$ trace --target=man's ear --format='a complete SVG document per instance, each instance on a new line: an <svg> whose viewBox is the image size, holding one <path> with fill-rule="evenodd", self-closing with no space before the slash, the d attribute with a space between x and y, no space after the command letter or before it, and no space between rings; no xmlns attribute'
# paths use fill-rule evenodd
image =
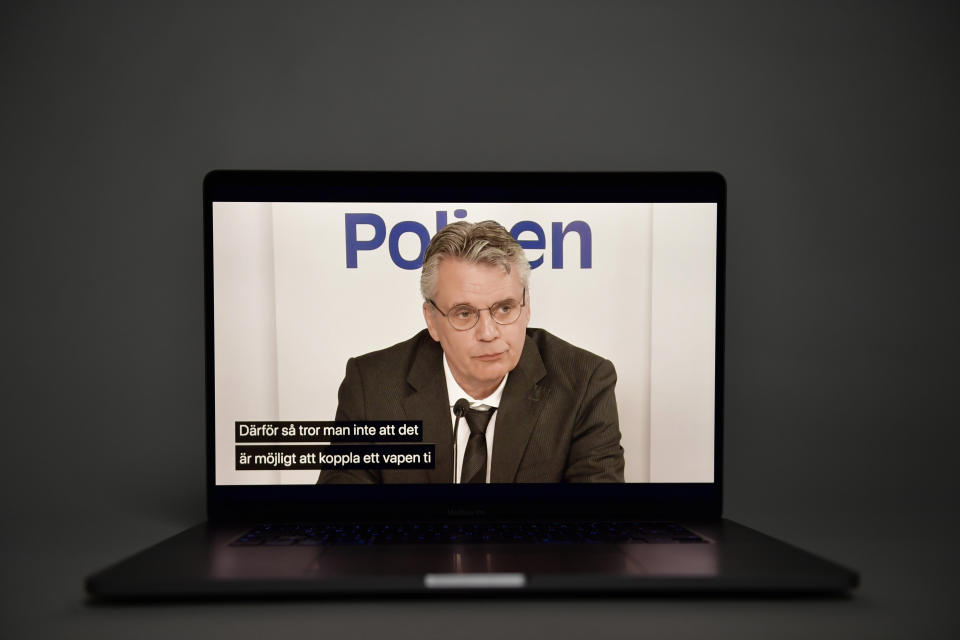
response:
<svg viewBox="0 0 960 640"><path fill-rule="evenodd" d="M429 303L424 302L423 309L424 318L429 332L431 336L435 341L440 342L440 337L436 330L435 325L436 317Z"/></svg>

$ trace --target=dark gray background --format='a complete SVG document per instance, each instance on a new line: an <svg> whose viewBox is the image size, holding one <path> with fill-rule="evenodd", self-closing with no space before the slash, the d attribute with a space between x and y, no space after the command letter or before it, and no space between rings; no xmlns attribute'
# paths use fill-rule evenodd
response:
<svg viewBox="0 0 960 640"><path fill-rule="evenodd" d="M952 2L409 2L29 3L6 0L0 12L0 142L2 146L3 394L0 636L161 637L308 634L313 637L487 637L488 633L559 637L705 636L949 636L958 632L955 473L958 439L957 204L960 12ZM726 514L861 570L863 585L851 600L600 600L374 601L103 607L85 604L83 576L204 518L204 467L201 212L201 177L212 168L543 170L717 170L728 179Z"/></svg>

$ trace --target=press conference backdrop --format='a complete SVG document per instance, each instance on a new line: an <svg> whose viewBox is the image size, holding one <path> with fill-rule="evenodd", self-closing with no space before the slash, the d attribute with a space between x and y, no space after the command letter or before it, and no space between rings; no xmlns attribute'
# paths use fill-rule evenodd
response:
<svg viewBox="0 0 960 640"><path fill-rule="evenodd" d="M404 341L425 327L418 271L427 241L440 227L458 220L500 222L518 238L532 266L529 294L532 327L541 327L570 342L612 360L618 373L617 398L628 482L713 482L717 207L710 203L553 203L547 204L455 203L213 203L215 350L216 482L220 484L313 484L317 471L236 471L234 451L234 421L333 420L346 359Z"/></svg>

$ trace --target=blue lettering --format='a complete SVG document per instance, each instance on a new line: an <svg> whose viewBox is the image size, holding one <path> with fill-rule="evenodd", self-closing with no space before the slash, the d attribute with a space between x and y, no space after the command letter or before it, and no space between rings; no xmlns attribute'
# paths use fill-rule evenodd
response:
<svg viewBox="0 0 960 640"><path fill-rule="evenodd" d="M373 213L345 213L346 264L349 269L358 269L358 255L360 251L373 251L382 246L388 235L383 218ZM391 259L397 267L407 270L421 269L426 250L431 238L429 231L423 224L415 221L401 221L390 230L388 246ZM562 222L551 222L551 268L556 269L564 268L564 238L574 232L580 239L580 269L592 269L592 230L585 221L577 220L564 226ZM535 221L525 220L513 225L509 231L523 249L541 251L539 255L530 262L531 269L536 269L544 264L547 241L544 228ZM414 258L406 259L400 252L400 238L407 233L415 234L419 241L419 250ZM435 210L436 232L448 226L448 210ZM370 226L373 232L373 238L365 240L358 239L358 229L361 225ZM461 208L453 211L455 219L467 217L467 211Z"/></svg>
<svg viewBox="0 0 960 640"><path fill-rule="evenodd" d="M391 258L398 267L409 270L419 269L422 265L427 245L431 239L428 231L425 226L417 222L411 221L405 221L397 224L391 231L389 237L389 250ZM405 233L413 233L420 237L420 249L415 260L408 260L404 259L399 250L399 238Z"/></svg>
<svg viewBox="0 0 960 640"><path fill-rule="evenodd" d="M580 236L580 269L587 269L592 268L592 234L589 225L582 221L573 221L564 229L561 222L552 222L552 269L563 268L563 241L566 233L575 232Z"/></svg>
<svg viewBox="0 0 960 640"><path fill-rule="evenodd" d="M510 233L517 241L520 246L525 249L536 249L543 250L546 246L546 241L543 228L535 222L531 221L522 221L517 223L511 228ZM529 261L531 269L535 269L543 264L544 258L542 254L537 259ZM519 236L525 232L531 232L535 234L536 239L523 240Z"/></svg>
<svg viewBox="0 0 960 640"><path fill-rule="evenodd" d="M346 260L347 268L358 268L357 255L359 250L372 250L382 245L386 234L384 220L379 216L372 213L345 213L346 233ZM357 237L357 227L362 224L371 225L374 229L374 237L370 240L360 241Z"/></svg>

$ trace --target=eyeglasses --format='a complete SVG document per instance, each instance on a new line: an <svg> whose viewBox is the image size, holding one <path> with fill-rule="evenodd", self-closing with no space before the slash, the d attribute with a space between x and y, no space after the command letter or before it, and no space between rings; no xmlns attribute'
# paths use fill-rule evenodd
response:
<svg viewBox="0 0 960 640"><path fill-rule="evenodd" d="M454 306L445 314L431 298L426 300L442 315L447 318L452 327L459 331L465 331L474 328L478 323L482 309L477 309L469 305L463 304ZM510 299L496 303L487 309L491 317L498 325L510 325L518 319L525 304L525 295L526 289L524 288L521 302Z"/></svg>

